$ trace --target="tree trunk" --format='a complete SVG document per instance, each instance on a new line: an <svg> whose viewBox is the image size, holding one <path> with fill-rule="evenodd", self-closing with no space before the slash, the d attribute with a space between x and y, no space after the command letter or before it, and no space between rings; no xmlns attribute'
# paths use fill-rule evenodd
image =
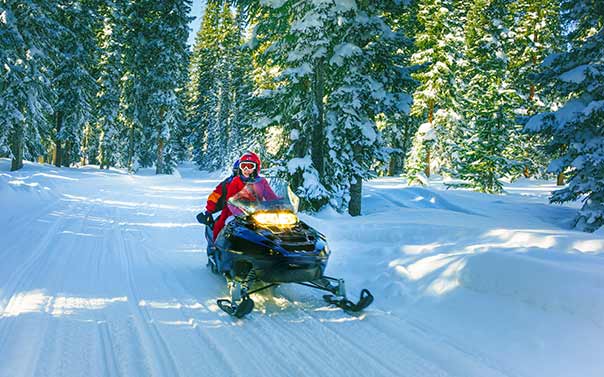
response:
<svg viewBox="0 0 604 377"><path fill-rule="evenodd" d="M529 178L530 176L530 172L528 166L525 165L523 170L523 174L525 178Z"/></svg>
<svg viewBox="0 0 604 377"><path fill-rule="evenodd" d="M21 169L23 166L24 132L24 124L22 123L21 125L14 127L11 132L10 139L10 148L12 152L13 156L11 163L11 171L15 171Z"/></svg>
<svg viewBox="0 0 604 377"><path fill-rule="evenodd" d="M88 147L90 132L90 125L88 122L84 130L84 136L82 144L82 155L80 160L80 164L84 167L87 163Z"/></svg>
<svg viewBox="0 0 604 377"><path fill-rule="evenodd" d="M324 92L324 82L322 62L318 62L315 66L315 71L313 79L313 99L314 107L313 111L314 121L312 134L311 151L311 158L320 178L324 175L324 146L325 142L324 127L324 106L323 102Z"/></svg>
<svg viewBox="0 0 604 377"><path fill-rule="evenodd" d="M426 165L424 171L426 177L430 177L431 173L430 165L431 163L431 143L427 143L426 145L425 143L426 151L426 159L425 161ZM434 109L434 101L430 99L429 104L428 122L431 124L433 123Z"/></svg>
<svg viewBox="0 0 604 377"><path fill-rule="evenodd" d="M133 171L134 145L134 122L131 122L130 125L129 135L128 146L128 163L127 161L129 173Z"/></svg>
<svg viewBox="0 0 604 377"><path fill-rule="evenodd" d="M62 151L63 155L61 159L61 161L62 165L68 167L71 165L72 159L71 152L72 148L72 144L70 140L65 143L65 146Z"/></svg>
<svg viewBox="0 0 604 377"><path fill-rule="evenodd" d="M562 172L557 175L557 185L559 186L563 186L565 183L565 177L563 172Z"/></svg>
<svg viewBox="0 0 604 377"><path fill-rule="evenodd" d="M165 173L164 166L163 155L164 141L160 136L158 139L157 155L156 162L156 174L163 174Z"/></svg>
<svg viewBox="0 0 604 377"><path fill-rule="evenodd" d="M390 157L388 173L388 176L394 176L400 174L401 168L401 158L400 153L396 152L397 153L391 153Z"/></svg>
<svg viewBox="0 0 604 377"><path fill-rule="evenodd" d="M163 107L159 111L159 122L158 143L156 161L156 174L165 174L166 170L164 166L165 165L163 153L164 145L164 141L162 137L162 130L161 130L163 122L164 114L165 111Z"/></svg>
<svg viewBox="0 0 604 377"><path fill-rule="evenodd" d="M410 133L411 125L409 120L407 120L404 128L403 137L403 143L402 147L403 151L401 155L401 170L399 174L405 171L406 167L406 160L410 142Z"/></svg>
<svg viewBox="0 0 604 377"><path fill-rule="evenodd" d="M426 159L425 161L426 165L424 171L426 177L430 177L431 173L430 162L431 164L431 151L430 149L431 145L428 145L426 148Z"/></svg>
<svg viewBox="0 0 604 377"><path fill-rule="evenodd" d="M359 175L354 175L355 182L351 184L350 189L350 199L348 207L348 211L351 216L360 216L361 214L362 187L362 179Z"/></svg>
<svg viewBox="0 0 604 377"><path fill-rule="evenodd" d="M54 142L55 142L55 147L53 153L53 164L58 167L61 167L62 165L63 150L62 149L61 142L59 139L59 134L61 130L62 124L62 113L59 111L57 111L55 119L55 126L56 134Z"/></svg>

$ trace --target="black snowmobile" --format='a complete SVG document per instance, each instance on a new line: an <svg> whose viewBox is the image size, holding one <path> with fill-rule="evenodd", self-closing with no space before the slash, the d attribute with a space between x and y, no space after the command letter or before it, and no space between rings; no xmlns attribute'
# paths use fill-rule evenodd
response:
<svg viewBox="0 0 604 377"><path fill-rule="evenodd" d="M356 303L347 299L344 280L326 276L324 273L330 254L325 236L300 220L296 214L299 200L284 181L276 180L270 183L277 199L269 200L258 200L258 194L262 188L255 182L249 183L238 193L228 200L227 204L233 216L218 236L216 242L212 241L212 224L206 224L206 238L208 242L208 267L214 272L225 276L230 292L230 299L220 299L216 302L222 310L233 316L240 318L251 312L255 305L250 295L283 283L295 283L331 293L323 296L328 303L333 304L349 312L361 311L373 302L373 296L366 288L361 291L360 300Z"/></svg>

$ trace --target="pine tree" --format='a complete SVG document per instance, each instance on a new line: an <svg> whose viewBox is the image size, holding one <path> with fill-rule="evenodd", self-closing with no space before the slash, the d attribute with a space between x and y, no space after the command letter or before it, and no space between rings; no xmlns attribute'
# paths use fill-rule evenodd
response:
<svg viewBox="0 0 604 377"><path fill-rule="evenodd" d="M124 42L123 51L123 68L122 85L120 99L120 111L118 116L122 124L122 132L120 138L125 141L119 154L121 158L120 165L127 167L131 171L135 171L141 166L148 166L153 162L153 157L144 156L145 140L143 136L143 125L148 124L146 109L148 95L146 71L148 67L148 28L145 21L150 17L148 13L152 6L151 1L137 0L126 3L122 28L123 32L122 37Z"/></svg>
<svg viewBox="0 0 604 377"><path fill-rule="evenodd" d="M417 118L410 116L410 109L414 99L408 93L414 92L419 83L411 77L412 70L405 68L412 66L411 59L417 48L412 38L417 34L420 27L417 17L419 8L418 1L413 1L408 4L393 1L384 3L381 16L395 33L403 33L407 37L402 39L398 38L396 42L396 47L392 46L395 53L385 66L389 68L391 73L384 86L392 99L387 110L377 118L378 128L382 135L386 147L385 151L389 156L387 174L392 176L402 174L407 168L407 156L410 150L413 136L418 128ZM382 166L381 171L387 170Z"/></svg>
<svg viewBox="0 0 604 377"><path fill-rule="evenodd" d="M515 112L525 119L539 112L545 111L551 102L549 97L538 91L535 75L542 71L541 64L545 57L561 49L563 45L561 34L559 0L517 0L509 5L514 19L512 30L513 43L511 43L508 53L513 84L520 97L519 107ZM514 176L522 173L526 177L533 175L544 177L549 158L543 147L546 141L544 137L536 134L528 135L519 127L513 130L509 144L509 157L522 162L522 172L514 172Z"/></svg>
<svg viewBox="0 0 604 377"><path fill-rule="evenodd" d="M186 69L186 63L188 59L186 43L188 32L188 13L190 6L190 0L172 0L154 4L147 27L150 38L148 50L147 90L149 94L146 112L149 123L146 136L147 145L155 145L155 165L157 174L170 174L176 163L176 157L174 153L175 140L171 135L183 118L182 110L177 93L181 82L181 72Z"/></svg>
<svg viewBox="0 0 604 377"><path fill-rule="evenodd" d="M53 18L52 9L45 1L24 0L22 1L6 1L0 4L0 55L0 114L0 153L6 154L12 158L11 170L20 169L23 165L23 158L30 158L44 154L42 138L50 134L46 119L52 112L51 102L53 98L50 88L50 68L52 64L50 57L53 42L57 37L57 31L60 27Z"/></svg>
<svg viewBox="0 0 604 377"><path fill-rule="evenodd" d="M208 167L214 170L223 168L231 163L227 151L231 150L224 147L229 147L229 140L232 133L231 124L233 119L232 115L234 95L233 78L233 68L237 59L237 55L241 42L239 31L228 3L226 1L222 6L219 16L217 59L215 63L215 80L213 90L215 97L216 103L211 115L214 119L212 126L208 131L209 156L211 162Z"/></svg>
<svg viewBox="0 0 604 377"><path fill-rule="evenodd" d="M457 176L465 180L466 184L483 192L493 193L502 192L502 185L499 179L509 173L516 163L503 156L515 123L514 106L518 99L516 93L511 86L508 70L509 59L506 52L509 35L510 15L507 0L477 0L472 5L469 11L465 28L466 49L469 65L466 69L465 99L463 104L466 127L462 130L463 140L458 149L459 157Z"/></svg>
<svg viewBox="0 0 604 377"><path fill-rule="evenodd" d="M262 84L258 92L257 111L266 115L259 123L259 128L280 127L281 133L288 141L276 156L281 167L280 173L288 179L293 188L301 198L303 208L316 210L328 202L329 192L322 181L326 178L325 163L327 147L324 97L325 99L327 86L328 54L335 44L337 5L330 1L297 2L293 1L286 1L256 8L250 23L256 25L251 43L256 47L257 64L264 71L259 75Z"/></svg>
<svg viewBox="0 0 604 377"><path fill-rule="evenodd" d="M256 48L256 80L261 84L257 94L257 112L265 115L258 120L258 128L280 135L283 144L275 156L280 167L279 173L285 176L301 198L304 208L315 210L328 203L339 210L346 210L355 215L361 212L360 204L362 180L372 175L370 171L375 162L387 158L376 122L377 117L392 117L409 105L409 96L401 88L410 82L408 75L397 50L407 42L384 21L396 6L395 2L386 2L375 5L368 2L338 2L318 0L310 2L285 1L268 3L244 2L251 11L251 24L256 25L249 44Z"/></svg>
<svg viewBox="0 0 604 377"><path fill-rule="evenodd" d="M212 115L215 108L216 99L214 90L215 86L215 67L218 60L218 53L217 49L219 36L218 32L220 9L218 2L214 1L209 1L205 9L201 27L197 34L190 60L189 69L189 83L187 89L187 110L189 127L191 131L190 141L193 146L193 159L200 166L213 167L217 164L208 157L218 152L214 148L214 143L210 146L208 142L208 134L211 128L214 133L215 119Z"/></svg>
<svg viewBox="0 0 604 377"><path fill-rule="evenodd" d="M460 65L464 65L463 46L463 26L464 16L454 0L421 0L419 4L419 10L417 16L421 29L415 36L417 52L412 56L411 63L425 67L413 75L420 83L414 94L412 114L423 122L415 137L406 174L412 183L420 173L429 178L433 166L439 170L451 172L454 168L453 156L456 144L460 141L458 129L460 114L459 90L460 86Z"/></svg>
<svg viewBox="0 0 604 377"><path fill-rule="evenodd" d="M56 44L57 48L56 55L53 59L56 63L53 70L54 76L51 83L56 96L56 101L53 105L54 113L52 119L54 126L54 139L55 147L53 162L56 166L69 166L71 162L79 160L82 132L85 126L92 118L93 110L91 103L97 90L92 71L95 67L97 55L97 47L94 32L94 27L98 19L98 14L92 1L72 0L61 0L61 4L57 8L57 20L63 27Z"/></svg>
<svg viewBox="0 0 604 377"><path fill-rule="evenodd" d="M396 48L405 44L407 38L400 32L394 32L383 16L387 7L383 4L376 4L372 2L358 2L356 8L342 9L336 17L346 19L337 31L343 35L342 42L334 46L329 61L332 80L330 84L331 92L327 98L327 131L329 154L326 182L332 193L332 198L336 200L342 199L342 203L331 203L334 207L343 210L354 216L361 214L362 181L373 176L372 169L374 163L387 160L386 150L376 123L378 116L391 116L410 104L410 97L405 91L405 83L409 75L404 66L395 64L401 60Z"/></svg>
<svg viewBox="0 0 604 377"><path fill-rule="evenodd" d="M118 114L120 107L120 79L122 75L121 59L122 43L120 39L121 31L119 27L122 22L121 15L123 11L120 4L109 2L101 5L101 13L103 17L103 28L99 31L98 36L102 52L99 64L99 76L97 83L99 90L97 94L97 109L98 119L96 125L99 137L97 157L101 169L115 165L120 159L120 124L118 118ZM86 140L91 136L85 134Z"/></svg>
<svg viewBox="0 0 604 377"><path fill-rule="evenodd" d="M574 220L574 224L577 229L591 232L604 225L604 68L604 7L601 2L589 0L569 1L564 0L562 4L564 27L570 31L568 38L569 50L563 53L551 55L543 63L545 70L538 78L545 87L546 92L554 94L558 101L557 106L550 111L541 113L531 118L525 128L530 132L537 132L552 138L547 146L549 153L561 155L549 165L549 172L568 174L568 186L553 193L550 201L560 203L581 198L584 204Z"/></svg>
<svg viewBox="0 0 604 377"><path fill-rule="evenodd" d="M227 143L227 161L233 161L240 157L242 151L249 150L258 150L257 139L254 130L253 105L251 100L253 93L254 86L252 74L253 64L251 50L248 46L243 43L244 25L242 10L238 8L235 19L235 27L237 37L233 44L234 62L231 71L232 75L231 90L232 94L229 128L229 135Z"/></svg>

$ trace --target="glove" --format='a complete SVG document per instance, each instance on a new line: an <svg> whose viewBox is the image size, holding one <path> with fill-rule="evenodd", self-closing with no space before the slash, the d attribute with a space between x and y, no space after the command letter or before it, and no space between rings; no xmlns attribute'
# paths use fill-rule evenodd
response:
<svg viewBox="0 0 604 377"><path fill-rule="evenodd" d="M207 211L203 212L202 212L197 215L197 221L200 223L210 226L214 223L214 219L211 213Z"/></svg>

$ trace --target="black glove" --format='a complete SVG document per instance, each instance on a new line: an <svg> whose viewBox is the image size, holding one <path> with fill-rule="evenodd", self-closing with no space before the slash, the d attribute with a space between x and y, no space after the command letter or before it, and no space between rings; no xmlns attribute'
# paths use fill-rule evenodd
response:
<svg viewBox="0 0 604 377"><path fill-rule="evenodd" d="M209 226L213 225L214 221L214 219L211 213L207 211L203 212L200 212L197 216L197 221L202 224L208 225Z"/></svg>

